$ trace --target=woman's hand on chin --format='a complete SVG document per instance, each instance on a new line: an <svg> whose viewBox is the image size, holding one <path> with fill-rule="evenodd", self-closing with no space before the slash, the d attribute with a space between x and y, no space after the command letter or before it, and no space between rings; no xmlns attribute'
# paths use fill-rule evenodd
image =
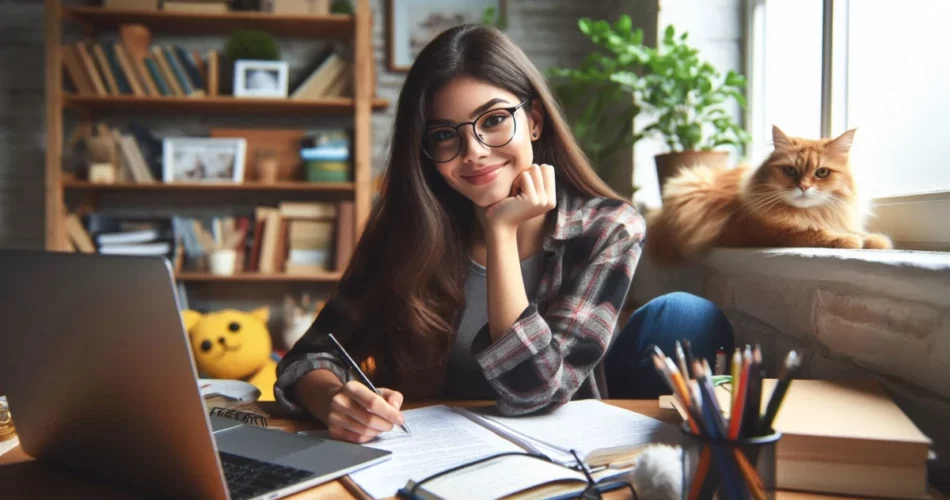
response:
<svg viewBox="0 0 950 500"><path fill-rule="evenodd" d="M490 229L505 229L516 230L521 223L548 212L556 206L555 174L553 166L545 164L541 165L534 164L518 176L513 183L511 196L506 198L487 207L485 213L486 221Z"/></svg>

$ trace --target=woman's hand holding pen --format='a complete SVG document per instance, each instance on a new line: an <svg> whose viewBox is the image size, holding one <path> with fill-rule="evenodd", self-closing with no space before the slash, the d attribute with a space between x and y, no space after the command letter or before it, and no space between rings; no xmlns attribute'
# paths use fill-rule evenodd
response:
<svg viewBox="0 0 950 500"><path fill-rule="evenodd" d="M403 395L399 392L384 388L379 388L381 396L376 394L365 385L357 381L351 381L340 386L331 398L327 417L324 421L328 426L331 437L357 443L366 443L381 433L392 429L394 425L402 425L406 421L399 410L403 402Z"/></svg>
<svg viewBox="0 0 950 500"><path fill-rule="evenodd" d="M539 165L535 164L520 174L512 185L512 195L486 208L485 217L489 225L496 227L505 227L516 230L521 223L550 211L556 206L555 174L553 166L545 164Z"/></svg>

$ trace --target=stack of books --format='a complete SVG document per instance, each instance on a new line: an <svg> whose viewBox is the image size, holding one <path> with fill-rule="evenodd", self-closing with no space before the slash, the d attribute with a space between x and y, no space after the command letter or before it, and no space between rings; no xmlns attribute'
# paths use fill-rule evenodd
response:
<svg viewBox="0 0 950 500"><path fill-rule="evenodd" d="M304 164L305 177L308 182L346 182L350 180L350 147L349 134L344 130L326 130L324 131L313 131L304 139L300 154Z"/></svg>
<svg viewBox="0 0 950 500"><path fill-rule="evenodd" d="M302 80L291 85L292 91L289 99L298 100L312 100L327 97L345 97L352 96L353 70L353 65L337 52L331 45L322 52L312 64L303 70L302 74L305 75Z"/></svg>

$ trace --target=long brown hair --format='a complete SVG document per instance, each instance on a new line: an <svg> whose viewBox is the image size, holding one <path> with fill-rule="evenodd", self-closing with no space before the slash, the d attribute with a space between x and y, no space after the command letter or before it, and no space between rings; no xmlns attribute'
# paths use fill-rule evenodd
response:
<svg viewBox="0 0 950 500"><path fill-rule="evenodd" d="M464 25L444 31L424 48L408 73L398 101L388 161L379 196L342 282L339 298L346 298L351 324L357 332L346 341L363 361L372 357L375 382L402 391L408 400L435 397L452 342L455 319L463 304L467 262L476 223L473 204L447 184L421 149L427 107L434 93L455 76L469 76L504 89L522 98L532 98L531 106L540 106L544 119L542 136L534 144L534 162L554 165L559 190L578 196L622 199L597 176L574 139L544 79L524 53L500 31L492 27Z"/></svg>

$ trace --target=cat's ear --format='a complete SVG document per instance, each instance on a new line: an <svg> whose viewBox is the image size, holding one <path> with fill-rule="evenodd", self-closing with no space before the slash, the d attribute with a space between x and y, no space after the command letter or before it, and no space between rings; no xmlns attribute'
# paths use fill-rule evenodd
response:
<svg viewBox="0 0 950 500"><path fill-rule="evenodd" d="M784 150L788 149L792 146L792 142L784 132L776 126L774 124L772 128L773 145L776 150Z"/></svg>
<svg viewBox="0 0 950 500"><path fill-rule="evenodd" d="M844 156L850 152L853 142L856 129L850 129L839 136L825 145L825 151L833 155Z"/></svg>

